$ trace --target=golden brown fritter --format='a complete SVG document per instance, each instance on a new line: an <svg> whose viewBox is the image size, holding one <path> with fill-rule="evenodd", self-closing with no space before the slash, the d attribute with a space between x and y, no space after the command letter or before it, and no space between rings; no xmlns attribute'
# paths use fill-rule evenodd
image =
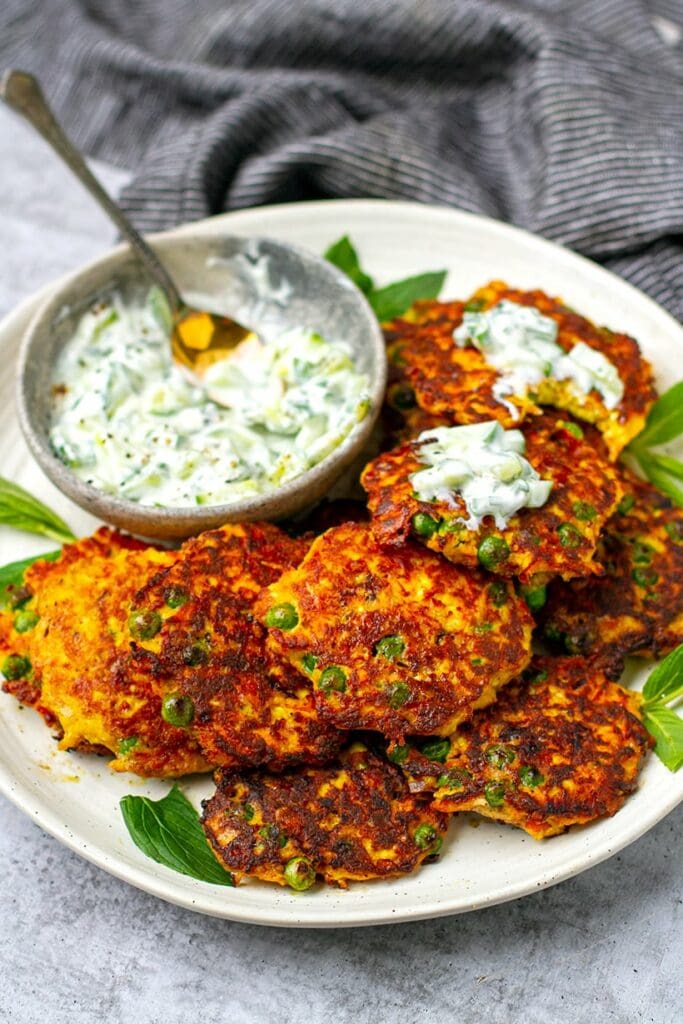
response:
<svg viewBox="0 0 683 1024"><path fill-rule="evenodd" d="M609 681L599 668L582 658L535 658L524 678L507 686L494 705L478 713L451 738L450 749L440 764L406 748L392 748L390 758L401 761L415 792L433 791L434 807L445 812L471 811L523 829L537 839L557 834L572 826L615 814L636 786L638 774L652 742L640 719L641 696Z"/></svg>
<svg viewBox="0 0 683 1024"><path fill-rule="evenodd" d="M93 536L65 546L58 562L37 561L26 571L25 584L32 597L13 617L11 631L3 630L3 647L11 653L23 654L30 662L28 683L33 689L24 695L61 734L60 748L114 753L111 768L162 778L210 768L190 736L166 723L161 716L161 692L153 679L132 680L120 663L128 644L126 625L133 594L150 575L172 563L175 554L150 547L103 528ZM37 620L27 632L17 633L16 626L23 628L27 614ZM7 687L22 700L16 679ZM6 628L9 612L2 617Z"/></svg>
<svg viewBox="0 0 683 1024"><path fill-rule="evenodd" d="M327 768L306 768L279 777L260 773L240 777L227 772L217 772L217 793L204 804L203 825L218 860L239 878L245 875L300 889L308 888L318 876L345 889L349 882L393 877L411 872L427 858L437 855L447 827L447 816L429 807L429 802L411 795L400 771L367 750L362 744L355 744L341 755L339 763Z"/></svg>
<svg viewBox="0 0 683 1024"><path fill-rule="evenodd" d="M407 732L428 734L452 731L455 725L495 698L496 691L526 665L530 655L531 619L524 604L507 582L489 579L482 572L458 568L411 542L397 548L382 549L364 524L344 524L315 539L300 568L287 572L260 595L255 612L269 628L268 647L278 656L287 659L311 680L320 716L341 728L375 729L397 738Z"/></svg>
<svg viewBox="0 0 683 1024"><path fill-rule="evenodd" d="M553 581L548 588L548 599L541 618L546 637L562 644L568 652L597 658L612 678L620 678L625 655L662 657L683 642L683 511L653 487L622 470L625 493L617 512L607 524L598 544L598 558L605 568L605 576L595 580Z"/></svg>
<svg viewBox="0 0 683 1024"><path fill-rule="evenodd" d="M288 664L270 656L265 647L266 632L253 615L253 604L261 588L277 579L284 570L299 564L309 541L292 539L271 524L233 524L203 534L185 543L169 570L159 574L135 595L131 634L132 650L128 670L135 679L150 679L163 690L178 731L194 737L210 763L227 767L266 765L277 771L299 762L322 763L335 756L344 737L329 724L319 720L307 683ZM136 628L136 615L144 628Z"/></svg>
<svg viewBox="0 0 683 1024"><path fill-rule="evenodd" d="M493 281L476 292L460 310L485 311L505 300L533 307L558 324L557 345L569 352L579 341L600 352L615 366L624 385L624 398L614 410L607 409L600 395L593 390L587 397L575 398L567 381L544 380L529 395L510 397L519 410L518 418L492 395L498 377L496 369L488 365L483 354L471 347L460 348L453 340L458 304L433 303L429 314L423 309L418 324L399 320L387 326L388 353L399 371L404 405L410 401L411 394L422 409L434 415L450 417L451 422L462 424L495 419L508 428L542 406L552 405L596 425L603 435L612 459L642 430L649 409L655 398L651 367L641 354L636 341L628 335L597 326L539 290L527 291L516 290L499 281Z"/></svg>
<svg viewBox="0 0 683 1024"><path fill-rule="evenodd" d="M498 530L488 517L478 529L470 530L463 525L468 513L461 497L454 492L452 504L444 501L425 502L415 498L411 476L424 467L419 460L420 442L412 442L375 459L366 467L361 481L368 494L368 505L372 514L372 528L380 544L401 545L411 535L452 561L470 567L480 564L500 575L518 577L526 583L537 577L557 575L568 579L602 572L595 558L595 549L601 528L616 508L623 493L618 471L601 453L577 427L554 412L527 420L522 429L526 442L525 458L544 480L552 480L553 487L547 502L538 509L524 508L510 518L504 530Z"/></svg>

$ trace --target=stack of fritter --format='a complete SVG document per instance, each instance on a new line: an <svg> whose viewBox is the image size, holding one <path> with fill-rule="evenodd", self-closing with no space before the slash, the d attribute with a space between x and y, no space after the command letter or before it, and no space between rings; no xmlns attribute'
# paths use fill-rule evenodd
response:
<svg viewBox="0 0 683 1024"><path fill-rule="evenodd" d="M405 873L438 854L451 814L473 810L542 838L615 812L633 789L650 740L640 720L640 696L617 685L626 655L661 656L683 640L683 513L615 461L623 447L641 430L655 396L650 369L632 338L597 327L541 292L516 292L496 281L464 303L419 303L408 317L385 327L391 368L385 419L395 446L371 462L362 474L371 520L348 503L313 521L312 532L293 538L272 524L235 524L201 535L172 553L144 546L107 531L66 547L59 561L35 563L0 623L7 691L39 709L67 749L112 751L114 769L161 777L215 769L217 792L204 806L203 824L216 857L232 872L305 889L318 877L335 884ZM542 507L520 509L499 529L490 518L468 529L466 506L457 491L428 502L417 497L410 477L421 467L419 433L437 427L493 420L522 429L528 462L553 488ZM563 381L547 379L534 391L502 402L495 397L496 371L478 350L453 344L465 310L490 308L503 299L535 308L558 323L558 343L567 353L580 341L608 357L624 382L624 397L616 408L607 408L596 390L580 402ZM551 650L532 658L533 627Z"/></svg>

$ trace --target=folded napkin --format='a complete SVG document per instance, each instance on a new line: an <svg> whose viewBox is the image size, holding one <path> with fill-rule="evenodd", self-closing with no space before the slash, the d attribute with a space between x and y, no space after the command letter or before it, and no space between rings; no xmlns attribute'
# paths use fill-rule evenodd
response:
<svg viewBox="0 0 683 1024"><path fill-rule="evenodd" d="M79 0L2 0L0 7L0 66L20 66L37 74L76 142L91 154L133 169L134 176L122 199L141 229L152 230L226 210L268 203L324 197L386 197L443 204L507 220L565 244L611 267L683 318L683 3L676 0Z"/></svg>

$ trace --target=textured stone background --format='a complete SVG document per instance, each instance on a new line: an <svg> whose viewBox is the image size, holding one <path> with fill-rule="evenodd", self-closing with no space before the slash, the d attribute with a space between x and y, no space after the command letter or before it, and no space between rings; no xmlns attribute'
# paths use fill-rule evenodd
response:
<svg viewBox="0 0 683 1024"><path fill-rule="evenodd" d="M319 932L260 928L213 920L167 905L118 881L74 856L0 797L0 1024L185 1024L199 1019L233 1024L309 1022L417 1024L422 1021L467 1024L627 1024L639 1021L669 1024L683 1020L681 851L683 847L683 807L620 855L562 885L517 902L459 917L389 927ZM44 282L97 255L113 240L113 233L98 211L30 131L0 109L0 316ZM110 188L122 183L121 173L103 170Z"/></svg>

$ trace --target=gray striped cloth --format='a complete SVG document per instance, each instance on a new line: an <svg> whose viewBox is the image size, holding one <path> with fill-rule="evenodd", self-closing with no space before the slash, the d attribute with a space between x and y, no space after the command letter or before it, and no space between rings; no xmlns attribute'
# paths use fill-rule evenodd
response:
<svg viewBox="0 0 683 1024"><path fill-rule="evenodd" d="M35 71L76 141L89 153L135 171L123 201L140 227L149 231L222 211L262 204L325 197L386 197L439 203L513 222L578 250L630 279L683 320L683 2L679 0L0 0L0 64Z"/></svg>

